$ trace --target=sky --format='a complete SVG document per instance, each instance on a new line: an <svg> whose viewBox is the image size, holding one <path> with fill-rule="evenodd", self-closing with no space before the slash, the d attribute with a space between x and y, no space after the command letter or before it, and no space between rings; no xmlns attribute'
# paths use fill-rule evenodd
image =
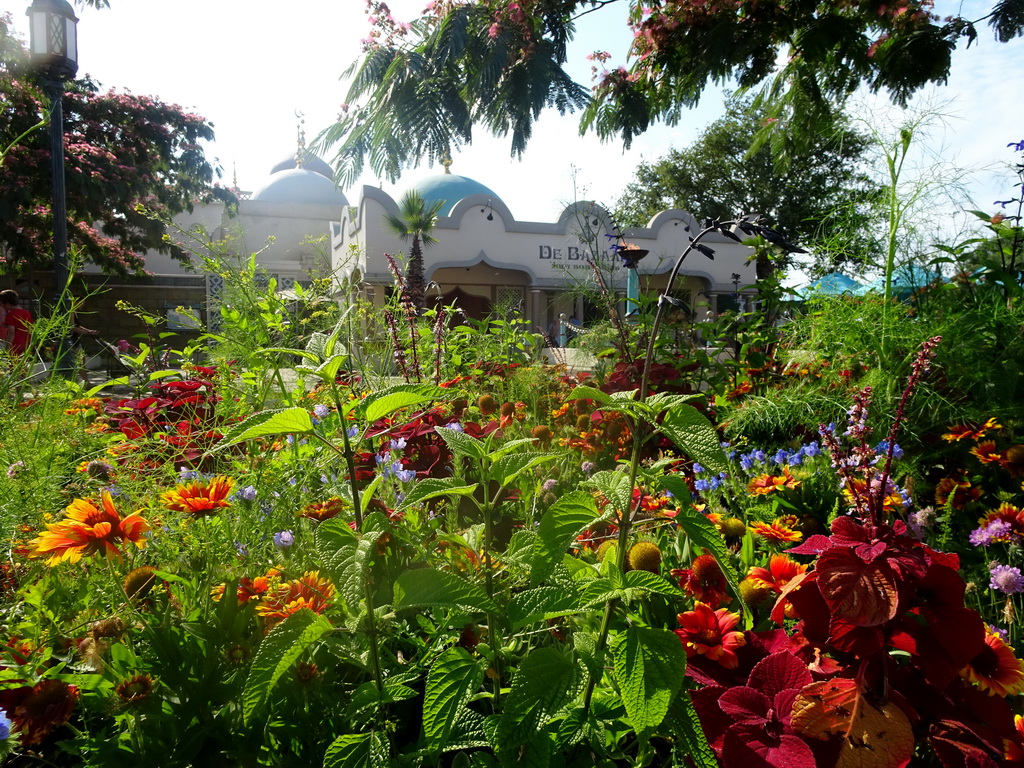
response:
<svg viewBox="0 0 1024 768"><path fill-rule="evenodd" d="M107 87L155 96L203 115L213 123L217 139L206 151L223 166L224 182L251 191L262 186L273 164L295 153L299 116L308 142L334 121L347 91L340 74L361 55L360 42L369 29L362 0L181 0L159 4L145 0L110 0L110 8L99 10L77 6L80 70ZM543 115L522 161L510 158L508 141L478 133L472 146L454 155L452 172L471 177L491 187L519 220L553 220L566 204L586 198L612 207L640 160L655 160L673 146L687 146L722 112L723 91L714 88L676 127L657 126L635 141L631 150L577 133L578 116ZM985 27L974 47L956 52L949 84L915 98L915 104L937 106L948 118L930 132L925 149L944 163L975 171L969 187L975 206L989 211L994 200L1012 197L1013 180L1005 166L1017 159L1006 144L1024 140L1024 111L1019 102L1024 89L1024 39L998 44ZM590 64L584 57L594 49L613 53L611 65L623 63L629 40L623 4L613 4L580 20L569 69L579 82L589 84ZM394 186L369 172L343 193L355 204L362 184L381 186L396 197L419 178L443 171L425 166L411 170ZM10 11L18 32L27 34L26 1L0 0L0 12ZM425 0L391 0L394 17L409 21ZM978 0L958 4L970 18L982 17L988 9ZM881 98L859 116L877 126ZM936 10L940 15L954 11L938 0ZM920 167L932 175L931 160L921 160ZM903 119L886 108L890 120Z"/></svg>

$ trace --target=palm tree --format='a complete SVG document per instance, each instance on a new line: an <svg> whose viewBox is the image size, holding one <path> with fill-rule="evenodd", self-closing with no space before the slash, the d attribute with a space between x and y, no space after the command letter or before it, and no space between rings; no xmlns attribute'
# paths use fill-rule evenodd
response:
<svg viewBox="0 0 1024 768"><path fill-rule="evenodd" d="M406 291L410 300L418 310L423 309L425 292L423 254L423 249L439 242L430 234L435 225L437 217L445 201L438 200L428 205L418 192L411 190L404 195L399 202L397 214L387 214L384 219L388 227L393 233L404 240L411 241L406 272Z"/></svg>

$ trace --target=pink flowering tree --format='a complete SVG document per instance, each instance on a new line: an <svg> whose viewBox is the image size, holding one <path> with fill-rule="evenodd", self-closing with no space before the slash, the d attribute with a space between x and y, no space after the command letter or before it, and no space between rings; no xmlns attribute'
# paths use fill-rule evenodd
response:
<svg viewBox="0 0 1024 768"><path fill-rule="evenodd" d="M150 248L184 260L188 254L164 238L166 228L162 221L191 208L196 202L218 199L230 204L236 199L229 190L213 185L220 172L206 158L200 142L213 139L212 126L202 117L152 97L111 90L103 92L95 82L85 78L69 82L64 100L65 132L65 168L69 244L109 273L128 274L144 270L143 254ZM48 101L28 64L24 46L10 34L10 19L0 15L0 130L0 147L7 148L0 175L0 239L3 271L48 263L51 258L52 223L49 137L46 128L29 130L45 117Z"/></svg>
<svg viewBox="0 0 1024 768"><path fill-rule="evenodd" d="M684 107L695 106L708 84L732 82L744 88L759 86L770 113L758 142L768 141L779 157L813 137L815 126L829 118L833 107L861 84L885 92L901 105L923 85L947 79L955 47L975 41L984 22L999 41L1008 41L1024 32L1022 0L998 0L988 15L976 21L959 15L941 18L932 11L932 0L813 0L801 3L767 0L629 0L628 27L634 38L626 61L614 62L603 50L592 56L595 80L589 89L573 81L565 70L577 18L618 4L611 0L433 0L417 20L398 21L383 0L366 0L372 28L364 42L364 57L353 66L348 108L335 126L321 136L322 146L338 145L337 163L348 180L358 177L367 158L376 173L395 179L409 160L438 160L448 150L471 141L473 125L510 138L512 155L520 156L542 109L583 110L581 129L593 129L603 137L620 137L626 147L655 120L678 121Z"/></svg>

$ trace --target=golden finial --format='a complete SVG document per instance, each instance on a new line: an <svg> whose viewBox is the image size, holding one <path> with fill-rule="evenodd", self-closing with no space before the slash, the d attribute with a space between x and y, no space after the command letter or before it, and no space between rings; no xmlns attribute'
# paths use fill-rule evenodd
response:
<svg viewBox="0 0 1024 768"><path fill-rule="evenodd" d="M444 168L444 174L451 174L450 168L453 162L450 154L447 150L441 158L441 164Z"/></svg>
<svg viewBox="0 0 1024 768"><path fill-rule="evenodd" d="M295 167L300 170L303 166L306 149L304 129L304 113L297 109L294 113L298 120L297 133L297 150L295 158Z"/></svg>
<svg viewBox="0 0 1024 768"><path fill-rule="evenodd" d="M236 190L238 189L237 170L237 165L235 161L232 161L232 168L233 172L232 179L232 188Z"/></svg>

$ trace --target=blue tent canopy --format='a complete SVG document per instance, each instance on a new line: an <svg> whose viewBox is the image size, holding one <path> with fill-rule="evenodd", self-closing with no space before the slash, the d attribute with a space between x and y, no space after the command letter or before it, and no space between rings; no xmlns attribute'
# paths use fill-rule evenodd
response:
<svg viewBox="0 0 1024 768"><path fill-rule="evenodd" d="M903 295L912 293L917 290L937 282L946 282L940 272L911 263L899 266L894 269L892 277L892 292L897 295ZM885 287L885 279L883 275L863 287L863 292L874 291L882 293Z"/></svg>
<svg viewBox="0 0 1024 768"><path fill-rule="evenodd" d="M809 298L816 295L835 296L846 294L855 295L860 293L863 286L855 280L840 272L832 272L812 282L807 286L797 292L802 298Z"/></svg>

